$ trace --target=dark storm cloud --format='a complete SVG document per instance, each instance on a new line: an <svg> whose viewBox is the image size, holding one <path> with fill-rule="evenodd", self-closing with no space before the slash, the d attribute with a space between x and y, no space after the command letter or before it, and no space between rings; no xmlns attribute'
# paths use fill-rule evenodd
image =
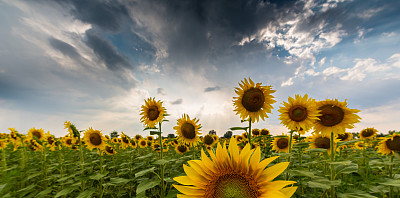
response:
<svg viewBox="0 0 400 198"><path fill-rule="evenodd" d="M132 68L132 66L127 57L120 54L118 52L115 46L114 46L108 41L104 39L98 34L93 30L92 29L87 31L86 32L86 41L85 41L88 46L93 49L94 53L102 60L104 61L108 69L113 71L118 70L124 68Z"/></svg>
<svg viewBox="0 0 400 198"><path fill-rule="evenodd" d="M52 37L53 38L49 38L50 45L55 49L61 52L65 55L70 57L71 58L80 58L80 56L79 54L74 47L67 43L63 41L56 39Z"/></svg>
<svg viewBox="0 0 400 198"><path fill-rule="evenodd" d="M183 100L184 99L180 98L176 100L171 102L171 104L175 105L182 104Z"/></svg>
<svg viewBox="0 0 400 198"><path fill-rule="evenodd" d="M204 89L204 92L210 92L218 90L220 90L220 87L218 86L214 86L216 87L208 87Z"/></svg>

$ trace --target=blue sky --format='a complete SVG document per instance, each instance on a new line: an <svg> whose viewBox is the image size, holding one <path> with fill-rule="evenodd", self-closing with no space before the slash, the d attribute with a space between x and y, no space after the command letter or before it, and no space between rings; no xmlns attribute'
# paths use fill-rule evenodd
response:
<svg viewBox="0 0 400 198"><path fill-rule="evenodd" d="M334 0L324 1L235 1L221 0L185 1L139 0L119 1L41 0L36 1L0 0L0 132L8 132L7 128L12 127L25 134L31 127L42 128L58 136L66 134L63 124L68 119L81 130L91 127L102 130L106 135L113 130L122 131L129 135L139 134L146 135L140 122L140 108L146 98L151 97L161 100L171 116L163 128L165 133L174 133L173 127L183 112L199 119L205 133L212 129L222 136L230 127L241 126L240 119L233 110L234 89L243 78L251 77L254 81L273 86L276 101L269 119L254 125L258 128L269 128L274 135L288 131L280 123L278 109L287 98L296 94L306 94L318 100L337 98L342 101L347 100L349 108L358 108L362 119L352 131L358 131L367 127L374 127L385 134L388 130L400 130L400 23L400 2L395 0L389 1Z"/></svg>

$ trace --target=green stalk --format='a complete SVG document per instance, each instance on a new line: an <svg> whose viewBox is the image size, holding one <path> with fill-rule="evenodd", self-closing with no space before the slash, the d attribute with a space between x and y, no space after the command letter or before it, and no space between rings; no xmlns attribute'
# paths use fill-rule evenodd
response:
<svg viewBox="0 0 400 198"><path fill-rule="evenodd" d="M43 144L43 153L42 151L43 157L43 166L42 164L44 175L44 181L45 179L44 184L45 182L44 188L48 187L47 186L47 165L46 150L47 149L46 145Z"/></svg>
<svg viewBox="0 0 400 198"><path fill-rule="evenodd" d="M331 133L330 145L331 153L331 171L330 180L332 181L336 180L335 179L334 164L333 163L335 160L335 151L334 138L334 134L332 131ZM331 198L334 198L335 196L335 189L334 185L331 184L330 188Z"/></svg>
<svg viewBox="0 0 400 198"><path fill-rule="evenodd" d="M289 153L288 151L289 155L288 158L289 166L290 168L291 162L291 155L290 155L292 151L292 145L291 147L292 143L292 139L293 133L294 131L292 130L288 133L290 133L289 142L289 146L288 144L289 148ZM289 180L289 173L290 172L286 171L286 180Z"/></svg>
<svg viewBox="0 0 400 198"><path fill-rule="evenodd" d="M390 157L389 172L390 179L391 177L392 179L394 175L392 175L392 171L393 165L392 165L394 157L393 153ZM393 196L393 186L390 186L389 189L389 197L392 198Z"/></svg>
<svg viewBox="0 0 400 198"><path fill-rule="evenodd" d="M251 126L251 118L249 118L249 127L248 138L250 146L250 150L252 148L251 135L252 135Z"/></svg>
<svg viewBox="0 0 400 198"><path fill-rule="evenodd" d="M82 172L82 176L84 176L85 175L84 170L84 156L83 151L82 144L80 136L80 133L78 137L79 142L80 158L80 167ZM81 183L81 191L83 192L85 189L85 182L82 178Z"/></svg>
<svg viewBox="0 0 400 198"><path fill-rule="evenodd" d="M196 148L193 144L192 149L193 147L193 152L192 159L195 160L196 159L196 155L195 150L196 152Z"/></svg>
<svg viewBox="0 0 400 198"><path fill-rule="evenodd" d="M164 198L165 196L164 179L164 169L163 165L160 165L160 173L161 173L160 175L161 179L160 184L161 192L160 194L161 198ZM161 126L161 122L159 122L159 138L161 150L160 153L160 159L163 159L163 146L162 137Z"/></svg>
<svg viewBox="0 0 400 198"><path fill-rule="evenodd" d="M4 178L6 178L7 172L7 168L6 157L5 148L3 148L2 151L2 162L3 170Z"/></svg>

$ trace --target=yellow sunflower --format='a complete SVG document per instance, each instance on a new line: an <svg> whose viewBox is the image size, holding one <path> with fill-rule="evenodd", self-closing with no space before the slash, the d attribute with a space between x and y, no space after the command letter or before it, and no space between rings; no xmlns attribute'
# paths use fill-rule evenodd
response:
<svg viewBox="0 0 400 198"><path fill-rule="evenodd" d="M179 145L175 147L175 151L180 154L183 154L189 151L189 149L186 145L182 144L179 144Z"/></svg>
<svg viewBox="0 0 400 198"><path fill-rule="evenodd" d="M321 134L314 134L310 140L310 142L314 142L309 145L309 148L319 148L326 149L329 155L330 153L331 155L331 136L325 136ZM337 145L338 139L334 138L334 148L337 148Z"/></svg>
<svg viewBox="0 0 400 198"><path fill-rule="evenodd" d="M148 136L145 138L149 141L154 141L154 137L152 136Z"/></svg>
<svg viewBox="0 0 400 198"><path fill-rule="evenodd" d="M132 148L137 148L137 144L135 140L136 139L132 139L130 142Z"/></svg>
<svg viewBox="0 0 400 198"><path fill-rule="evenodd" d="M229 148L223 147L218 143L216 153L210 151L211 160L202 149L201 154L201 160L194 160L188 161L189 166L183 165L186 176L175 177L174 180L183 185L173 185L177 190L181 192L177 197L202 197L206 198L219 197L280 197L280 198L291 197L295 192L297 187L283 187L297 183L294 181L271 181L285 170L290 162L282 162L268 168L265 168L278 157L267 158L260 162L261 154L260 147L251 151L249 143L240 153L236 140L233 137L230 141Z"/></svg>
<svg viewBox="0 0 400 198"><path fill-rule="evenodd" d="M201 124L198 124L199 120L195 118L191 120L189 116L185 113L181 118L177 120L177 126L174 126L173 129L176 130L177 135L177 139L181 142L192 145L196 146L199 140L199 139Z"/></svg>
<svg viewBox="0 0 400 198"><path fill-rule="evenodd" d="M7 147L7 143L3 140L0 140L0 150L6 148Z"/></svg>
<svg viewBox="0 0 400 198"><path fill-rule="evenodd" d="M364 129L360 132L359 137L360 135L360 139L370 139L376 136L378 131L374 128L367 128L365 129Z"/></svg>
<svg viewBox="0 0 400 198"><path fill-rule="evenodd" d="M64 124L64 129L67 129L71 136L73 136L73 131L71 127L71 122L67 121L65 121Z"/></svg>
<svg viewBox="0 0 400 198"><path fill-rule="evenodd" d="M159 143L155 143L151 146L153 147L153 151L157 152L161 152L161 148Z"/></svg>
<svg viewBox="0 0 400 198"><path fill-rule="evenodd" d="M56 141L54 136L49 133L51 132L47 132L45 135L45 139L47 143L51 146L55 146Z"/></svg>
<svg viewBox="0 0 400 198"><path fill-rule="evenodd" d="M270 133L270 131L269 130L264 128L265 129L261 129L260 134L261 135L269 135Z"/></svg>
<svg viewBox="0 0 400 198"><path fill-rule="evenodd" d="M87 130L86 130L84 135L83 138L87 147L91 150L95 149L99 149L102 150L105 145L106 140L105 138L99 130L95 130L91 127Z"/></svg>
<svg viewBox="0 0 400 198"><path fill-rule="evenodd" d="M277 102L272 98L274 98L271 94L275 92L275 90L271 90L271 86L263 86L259 83L255 84L249 77L249 81L245 78L243 82L243 79L239 85L241 87L236 87L235 90L236 94L238 94L238 97L234 97L234 103L236 114L240 114L241 119L244 120L250 118L253 123L256 121L258 122L260 117L263 121L265 117L268 118L267 113L271 113L271 109L273 108L271 104Z"/></svg>
<svg viewBox="0 0 400 198"><path fill-rule="evenodd" d="M28 132L28 136L33 139L33 135L34 136L39 140L41 141L44 140L45 136L44 138L44 130L42 129L35 129L35 127L31 128Z"/></svg>
<svg viewBox="0 0 400 198"><path fill-rule="evenodd" d="M346 132L342 134L338 134L338 137L337 138L341 141L349 141L353 139L353 135L351 133L347 132Z"/></svg>
<svg viewBox="0 0 400 198"><path fill-rule="evenodd" d="M205 135L203 139L203 143L207 146L211 146L215 144L215 141L212 135L206 134L208 135Z"/></svg>
<svg viewBox="0 0 400 198"><path fill-rule="evenodd" d="M138 133L136 136L135 134L135 139L138 141L144 138L140 135Z"/></svg>
<svg viewBox="0 0 400 198"><path fill-rule="evenodd" d="M252 129L252 135L256 137L260 135L260 130L256 128L254 129Z"/></svg>
<svg viewBox="0 0 400 198"><path fill-rule="evenodd" d="M112 155L117 153L110 145L106 144L103 148L103 152L104 152L109 155Z"/></svg>
<svg viewBox="0 0 400 198"><path fill-rule="evenodd" d="M289 138L287 137L275 137L273 141L271 142L272 150L274 150L279 153L283 152L288 153L289 151ZM293 147L294 141L292 141L291 147Z"/></svg>
<svg viewBox="0 0 400 198"><path fill-rule="evenodd" d="M359 141L355 143L353 147L354 148L359 150L363 150L369 147L369 144L364 142L365 141Z"/></svg>
<svg viewBox="0 0 400 198"><path fill-rule="evenodd" d="M215 142L218 142L219 140L219 136L217 135L212 135L213 138Z"/></svg>
<svg viewBox="0 0 400 198"><path fill-rule="evenodd" d="M141 141L140 139L138 143L140 148L144 148L147 147L147 141L145 139L141 139Z"/></svg>
<svg viewBox="0 0 400 198"><path fill-rule="evenodd" d="M302 97L296 93L294 100L291 96L288 100L288 103L284 101L283 104L284 106L279 108L281 123L285 125L289 130L295 130L304 135L306 131L310 130L314 126L314 122L319 119L318 116L320 116L319 111L317 108L315 100L307 97L309 96L306 94Z"/></svg>
<svg viewBox="0 0 400 198"><path fill-rule="evenodd" d="M164 114L166 114L166 110L165 109L162 105L162 103L160 100L156 102L154 98L147 98L149 99L145 100L145 105L142 105L142 107L140 115L142 115L143 116L139 119L148 127L153 127L164 119Z"/></svg>
<svg viewBox="0 0 400 198"><path fill-rule="evenodd" d="M130 146L130 138L122 132L121 133L121 147L125 149L126 148L129 146Z"/></svg>
<svg viewBox="0 0 400 198"><path fill-rule="evenodd" d="M147 147L152 147L153 142L152 141L148 141L147 139Z"/></svg>
<svg viewBox="0 0 400 198"><path fill-rule="evenodd" d="M391 136L386 138L380 142L379 141L378 148L378 153L385 154L383 155L388 155L392 153L399 153L400 151L400 135L395 133Z"/></svg>
<svg viewBox="0 0 400 198"><path fill-rule="evenodd" d="M241 142L245 139L242 137L244 136L239 135L235 136L236 141L240 143Z"/></svg>
<svg viewBox="0 0 400 198"><path fill-rule="evenodd" d="M360 117L355 114L361 111L355 109L351 109L347 108L347 101L341 102L336 99L334 100L326 99L328 100L317 102L317 106L320 111L321 116L317 117L320 119L315 123L314 128L315 132L320 132L325 135L331 135L331 131L335 134L340 134L345 133L346 129L354 128L354 123L360 122Z"/></svg>

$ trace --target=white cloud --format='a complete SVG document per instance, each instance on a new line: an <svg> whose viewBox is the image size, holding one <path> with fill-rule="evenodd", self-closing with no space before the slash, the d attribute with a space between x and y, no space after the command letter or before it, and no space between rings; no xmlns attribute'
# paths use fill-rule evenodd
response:
<svg viewBox="0 0 400 198"><path fill-rule="evenodd" d="M400 53L398 53L393 55L388 59L388 63L394 67L400 68Z"/></svg>
<svg viewBox="0 0 400 198"><path fill-rule="evenodd" d="M381 36L388 37L393 37L397 35L395 32L385 32L381 34L383 35Z"/></svg>
<svg viewBox="0 0 400 198"><path fill-rule="evenodd" d="M347 70L339 68L334 66L331 67L329 67L323 70L322 73L325 76L337 75L345 72Z"/></svg>
<svg viewBox="0 0 400 198"><path fill-rule="evenodd" d="M382 7L378 7L380 8L376 8L365 10L365 11L358 14L357 16L361 18L367 19L372 17L376 15L376 14L380 12L385 8Z"/></svg>
<svg viewBox="0 0 400 198"><path fill-rule="evenodd" d="M319 66L321 66L325 64L326 58L325 56L324 58L322 58L319 62Z"/></svg>
<svg viewBox="0 0 400 198"><path fill-rule="evenodd" d="M293 85L293 78L292 77L288 79L288 80L281 83L281 87L289 86Z"/></svg>

